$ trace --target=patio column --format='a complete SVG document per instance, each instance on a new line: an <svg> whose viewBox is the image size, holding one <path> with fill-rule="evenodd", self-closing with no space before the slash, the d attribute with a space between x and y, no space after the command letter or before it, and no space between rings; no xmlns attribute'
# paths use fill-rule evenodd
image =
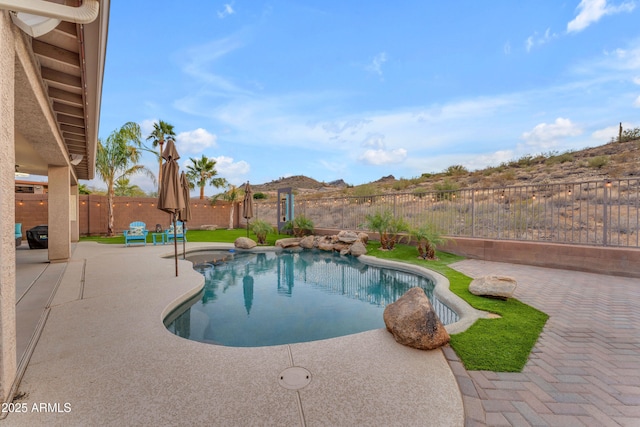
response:
<svg viewBox="0 0 640 427"><path fill-rule="evenodd" d="M70 226L71 242L79 242L79 208L78 185L76 184L71 186L70 191Z"/></svg>
<svg viewBox="0 0 640 427"><path fill-rule="evenodd" d="M49 189L48 196L48 256L50 262L67 262L70 257L71 226L70 225L70 185L71 187L70 175L71 171L69 166L57 166L49 165L48 170Z"/></svg>
<svg viewBox="0 0 640 427"><path fill-rule="evenodd" d="M14 36L8 11L0 11L0 348L0 401L5 402L8 397L16 375L16 327L15 308L16 304L15 289L16 285L15 266L15 239L13 233L15 221L15 178L13 174L15 170L15 136L14 127L15 107L14 103L15 73L15 63Z"/></svg>

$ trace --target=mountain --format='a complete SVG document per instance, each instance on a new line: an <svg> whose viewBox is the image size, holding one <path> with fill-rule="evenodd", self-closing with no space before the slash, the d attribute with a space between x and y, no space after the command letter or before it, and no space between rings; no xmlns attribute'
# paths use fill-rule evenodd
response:
<svg viewBox="0 0 640 427"><path fill-rule="evenodd" d="M300 194L309 195L314 194L320 197L328 197L344 195L362 195L401 192L427 191L453 187L462 188L485 188L520 185L586 181L605 179L620 179L640 176L640 138L628 141L616 142L574 151L556 152L534 155L526 155L508 162L474 171L469 171L461 165L451 165L442 172L436 173L425 173L418 177L397 179L392 175L385 176L375 181L357 186L350 186L340 179L327 184L302 175L283 178L259 185L252 185L254 192L275 193L278 189L290 187Z"/></svg>

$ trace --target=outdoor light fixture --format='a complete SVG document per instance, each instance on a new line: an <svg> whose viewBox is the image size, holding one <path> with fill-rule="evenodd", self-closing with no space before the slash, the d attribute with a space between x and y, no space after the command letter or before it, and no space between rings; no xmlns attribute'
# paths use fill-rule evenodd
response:
<svg viewBox="0 0 640 427"><path fill-rule="evenodd" d="M77 166L82 161L84 156L81 154L75 154L75 153L70 155L70 162L73 166Z"/></svg>
<svg viewBox="0 0 640 427"><path fill-rule="evenodd" d="M16 164L15 167L15 173L14 171L15 177L27 177L30 175L27 173L19 172L18 169L21 166Z"/></svg>

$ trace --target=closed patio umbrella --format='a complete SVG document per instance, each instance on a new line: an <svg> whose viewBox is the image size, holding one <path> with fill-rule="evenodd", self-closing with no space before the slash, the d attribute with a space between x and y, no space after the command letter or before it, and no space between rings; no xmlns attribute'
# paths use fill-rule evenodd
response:
<svg viewBox="0 0 640 427"><path fill-rule="evenodd" d="M249 235L249 221L253 216L253 200L251 188L248 180L245 186L245 192L243 200L243 216L247 221L247 238Z"/></svg>
<svg viewBox="0 0 640 427"><path fill-rule="evenodd" d="M187 258L186 257L185 243L186 239L186 227L185 223L191 220L190 197L190 187L184 171L180 175L180 184L184 202L184 209L180 210L178 214L178 220L183 222L183 259Z"/></svg>
<svg viewBox="0 0 640 427"><path fill-rule="evenodd" d="M180 157L175 147L173 139L169 139L163 152L162 157L165 161L162 166L162 181L158 199L157 208L170 214L173 225L174 235L175 269L177 277L178 275L177 251L176 230L176 219L179 212L185 208L184 197L180 184L179 173L179 166L177 161Z"/></svg>

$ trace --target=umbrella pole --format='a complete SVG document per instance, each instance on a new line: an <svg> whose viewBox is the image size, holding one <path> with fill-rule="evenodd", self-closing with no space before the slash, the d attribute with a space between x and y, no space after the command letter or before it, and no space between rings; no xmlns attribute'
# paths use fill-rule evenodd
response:
<svg viewBox="0 0 640 427"><path fill-rule="evenodd" d="M178 277L178 267L177 248L177 242L176 237L177 239L176 232L176 216L174 213L173 218L173 222L174 242L174 249L175 267L176 277Z"/></svg>
<svg viewBox="0 0 640 427"><path fill-rule="evenodd" d="M186 227L184 221L182 222L183 226L183 260L186 259L186 242L185 244L186 238Z"/></svg>
<svg viewBox="0 0 640 427"><path fill-rule="evenodd" d="M247 218L247 226L246 224L247 230L246 230L247 232L247 237L249 237L249 221Z"/></svg>

